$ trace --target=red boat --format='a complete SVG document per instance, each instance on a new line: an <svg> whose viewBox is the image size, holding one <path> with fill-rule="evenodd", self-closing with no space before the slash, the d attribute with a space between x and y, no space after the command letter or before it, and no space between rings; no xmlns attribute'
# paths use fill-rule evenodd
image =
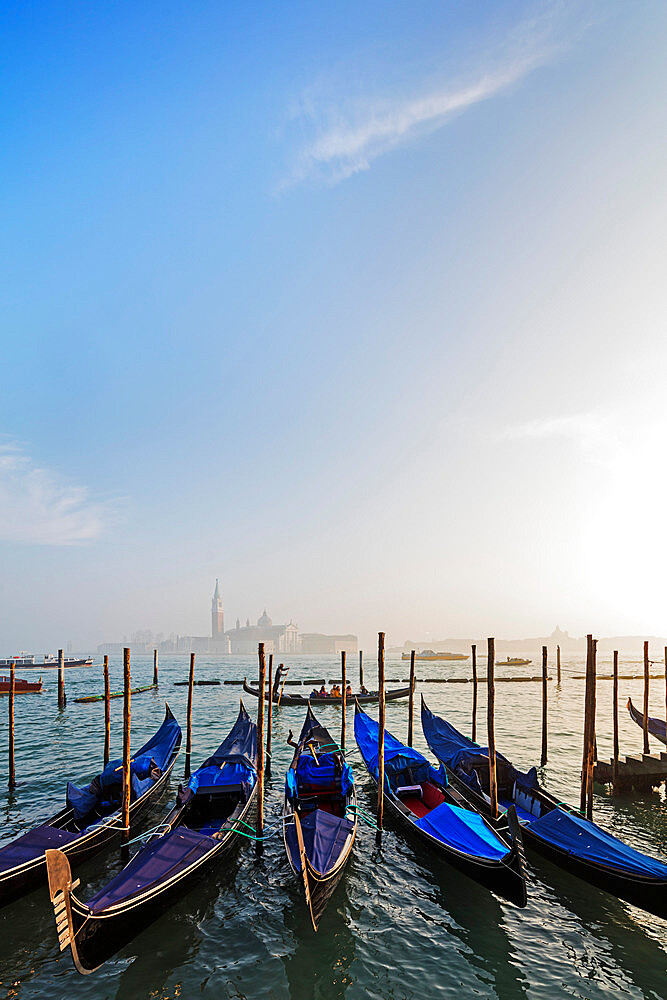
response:
<svg viewBox="0 0 667 1000"><path fill-rule="evenodd" d="M24 693L37 693L42 691L42 681L41 676L37 682L30 682L24 679L15 678L15 694ZM11 681L9 676L0 675L0 694L9 694Z"/></svg>

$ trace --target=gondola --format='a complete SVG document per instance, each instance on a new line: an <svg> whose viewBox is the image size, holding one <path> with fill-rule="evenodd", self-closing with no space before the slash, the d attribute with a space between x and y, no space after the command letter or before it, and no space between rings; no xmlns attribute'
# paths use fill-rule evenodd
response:
<svg viewBox="0 0 667 1000"><path fill-rule="evenodd" d="M496 753L498 806L502 811L515 807L526 842L565 870L610 893L658 916L667 917L667 864L637 851L584 817L577 811L558 800L539 785L535 766L526 773L517 770L505 757ZM428 745L445 769L452 785L467 794L480 811L489 812L489 781L488 750L471 741L443 719L431 713L422 698L422 726Z"/></svg>
<svg viewBox="0 0 667 1000"><path fill-rule="evenodd" d="M301 883L313 927L316 931L320 919L341 877L352 850L357 828L356 799L352 770L343 753L325 728L318 722L309 706L293 759L286 776L283 816L283 834L287 857L292 870Z"/></svg>
<svg viewBox="0 0 667 1000"><path fill-rule="evenodd" d="M11 902L46 880L45 850L56 847L79 863L106 848L119 835L121 821L122 761L114 760L88 786L79 788L71 783L66 784L66 806L43 823L0 848L0 906ZM132 828L149 805L163 790L180 749L181 729L167 704L164 721L155 734L131 759L131 781L130 822Z"/></svg>
<svg viewBox="0 0 667 1000"><path fill-rule="evenodd" d="M74 699L74 703L87 703L102 702L106 700L106 696L102 694L91 696L82 696ZM130 694L135 695L148 691L157 689L158 685L154 683L152 684L138 687L130 690ZM111 699L124 697L124 690L110 692L109 697Z"/></svg>
<svg viewBox="0 0 667 1000"><path fill-rule="evenodd" d="M80 973L88 974L94 971L207 875L237 844L255 804L256 788L257 730L241 703L236 723L218 749L192 775L186 787L180 786L175 805L153 836L149 838L117 876L84 904L72 891L79 883L73 882L68 858L59 850L47 850L49 889L54 908L61 950L70 947L75 966Z"/></svg>
<svg viewBox="0 0 667 1000"><path fill-rule="evenodd" d="M648 717L648 732L662 743L667 744L667 723L658 718ZM643 726L644 718L643 713L635 709L629 697L627 705L629 713L634 722L643 730Z"/></svg>
<svg viewBox="0 0 667 1000"><path fill-rule="evenodd" d="M391 734L385 730L384 747L385 786L384 801L388 809L396 819L445 860L495 893L521 907L526 905L526 876L521 833L516 817L511 814L501 823L493 825L473 808L465 795L449 786L442 769L438 772L420 752L403 744ZM354 723L355 737L370 776L377 786L379 777L378 762L379 724L356 705Z"/></svg>
<svg viewBox="0 0 667 1000"><path fill-rule="evenodd" d="M272 700L275 705L279 702L281 706L290 705L306 706L311 705L340 705L342 701L342 696L307 696L282 693L282 697L275 689ZM362 704L378 702L378 691L373 691L365 695L359 694L348 694L346 701L350 703L355 700ZM408 697L410 690L409 685L404 687L385 691L385 701L391 701ZM257 698L260 696L258 688L249 686L245 677L242 685L245 692ZM268 689L265 693L265 700L269 701L269 694Z"/></svg>

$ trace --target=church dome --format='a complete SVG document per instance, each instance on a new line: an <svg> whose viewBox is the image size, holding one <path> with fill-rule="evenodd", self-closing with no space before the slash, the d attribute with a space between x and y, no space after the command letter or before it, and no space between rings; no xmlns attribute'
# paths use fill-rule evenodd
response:
<svg viewBox="0 0 667 1000"><path fill-rule="evenodd" d="M266 608L263 613L259 618L257 623L258 627L268 627L272 626L272 620L267 614Z"/></svg>

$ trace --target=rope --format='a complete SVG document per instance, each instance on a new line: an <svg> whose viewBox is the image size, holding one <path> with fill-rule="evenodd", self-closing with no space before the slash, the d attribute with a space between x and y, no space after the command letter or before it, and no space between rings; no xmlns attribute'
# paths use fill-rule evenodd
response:
<svg viewBox="0 0 667 1000"><path fill-rule="evenodd" d="M349 811L358 818L359 818L368 826L377 831L379 829L376 823L373 819L370 814L367 813L358 806L350 803L346 810L346 815Z"/></svg>

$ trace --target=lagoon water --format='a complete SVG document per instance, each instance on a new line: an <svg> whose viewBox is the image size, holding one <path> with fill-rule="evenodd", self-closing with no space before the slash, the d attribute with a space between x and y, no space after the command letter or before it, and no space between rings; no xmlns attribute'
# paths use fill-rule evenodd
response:
<svg viewBox="0 0 667 1000"><path fill-rule="evenodd" d="M286 861L281 836L269 840L260 859L247 841L230 867L222 870L147 929L96 974L80 978L68 952L58 952L53 913L45 886L0 912L0 997L99 1000L103 998L247 998L251 1000L362 1000L429 1000L433 998L655 998L667 998L667 924L578 880L529 851L529 905L522 911L500 900L414 843L389 821L379 850L372 830L362 825L347 872L315 935ZM102 766L104 705L74 703L75 696L102 691L100 666L66 671L68 706L57 712L55 671L44 671L45 692L16 698L17 790L6 790L7 702L0 700L2 844L41 821L63 803L66 779L84 783ZM563 799L578 803L584 683L571 675L583 672L581 660L564 661L562 686L549 683L549 762L540 775L544 784ZM594 804L596 821L642 850L667 858L667 805L663 793L618 796L597 790ZM540 759L541 684L498 684L496 691L496 744L518 767L527 768ZM184 655L160 659L160 690L135 696L132 703L133 748L154 732L162 718L165 697L184 727L187 689L172 684L187 677L188 661ZM240 687L195 687L193 718L193 769L217 747L236 717ZM267 785L266 824L279 822L284 774L292 753L285 741L290 728L299 733L305 709L282 707L274 713L273 774ZM432 708L469 734L472 685L418 685ZM222 679L256 677L256 659L197 657L197 677ZM116 849L75 869L83 900L122 867ZM641 681L620 681L621 753L641 751L641 733L623 708L629 694L641 706ZM611 754L611 681L598 682L598 746L601 759ZM296 657L289 678L335 678L339 672L338 657ZM418 663L418 676L464 676L471 665L460 663ZM408 701L387 704L387 728L405 739ZM181 756L166 794L143 824L148 829L166 811L182 776ZM374 799L358 754L351 757L363 807L373 812ZM112 702L112 756L120 756L122 741L122 698ZM133 685L151 683L152 657L132 657ZM340 725L340 708L324 707L316 712L337 737ZM664 712L664 681L652 682L651 715ZM386 677L403 681L410 665L390 657ZM483 739L486 718L485 687L480 685L477 734ZM414 744L428 754L416 711ZM376 675L374 662L365 656L365 682L370 687ZM119 659L112 663L112 690L122 687ZM530 667L512 668L516 673L539 674L537 656ZM352 709L348 713L347 746L354 746ZM621 660L622 672L641 672L640 664ZM246 706L253 715L258 702L247 695ZM356 656L347 670L356 679ZM598 672L609 673L601 657Z"/></svg>

